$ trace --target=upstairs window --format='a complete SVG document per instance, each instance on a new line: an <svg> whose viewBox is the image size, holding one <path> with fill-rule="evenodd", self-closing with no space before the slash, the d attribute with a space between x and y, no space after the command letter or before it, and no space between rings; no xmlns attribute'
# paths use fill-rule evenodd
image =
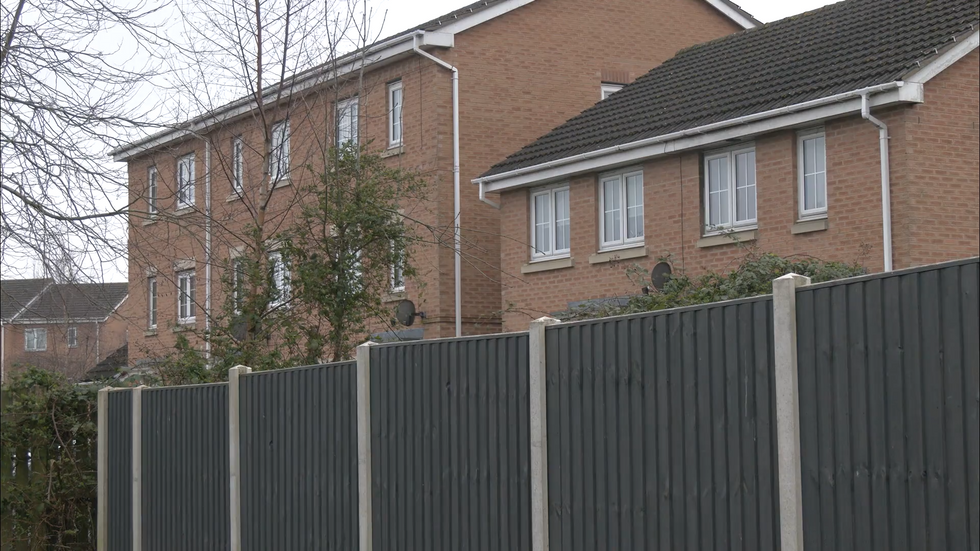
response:
<svg viewBox="0 0 980 551"><path fill-rule="evenodd" d="M233 193L241 194L243 190L244 164L243 165L244 147L243 138L239 137L232 141L231 175Z"/></svg>
<svg viewBox="0 0 980 551"><path fill-rule="evenodd" d="M743 227L753 227L757 224L756 201L756 184L755 153L754 146L705 155L705 185L704 196L706 232L714 232Z"/></svg>
<svg viewBox="0 0 980 551"><path fill-rule="evenodd" d="M341 146L349 142L357 144L358 140L358 98L356 97L338 103L336 112L337 130L337 145Z"/></svg>
<svg viewBox="0 0 980 551"><path fill-rule="evenodd" d="M153 215L157 214L158 210L157 204L158 190L158 172L156 167L150 167L148 171L147 200L147 210L148 214Z"/></svg>
<svg viewBox="0 0 980 551"><path fill-rule="evenodd" d="M25 344L25 351L35 352L42 351L46 351L47 331L45 328L30 328L24 330Z"/></svg>
<svg viewBox="0 0 980 551"><path fill-rule="evenodd" d="M623 88L624 84L608 83L601 83L601 100L605 100L607 98L612 94L618 91Z"/></svg>
<svg viewBox="0 0 980 551"><path fill-rule="evenodd" d="M190 324L195 322L196 312L196 297L195 274L194 270L188 270L177 273L178 287L178 324Z"/></svg>
<svg viewBox="0 0 980 551"><path fill-rule="evenodd" d="M799 190L799 214L801 219L808 218L826 217L827 207L826 150L825 136L823 130L815 130L800 134L798 142Z"/></svg>
<svg viewBox="0 0 980 551"><path fill-rule="evenodd" d="M245 264L243 259L237 257L232 259L231 263L232 271L232 281L233 303L234 312L237 314L241 313L244 302L245 294Z"/></svg>
<svg viewBox="0 0 980 551"><path fill-rule="evenodd" d="M390 288L391 292L401 292L405 291L405 281L404 270L405 266L404 251L394 251L394 245L391 247L396 254L396 259L391 268L390 281Z"/></svg>
<svg viewBox="0 0 980 551"><path fill-rule="evenodd" d="M531 192L531 233L532 259L566 256L570 253L570 217L569 188L565 186Z"/></svg>
<svg viewBox="0 0 980 551"><path fill-rule="evenodd" d="M73 326L68 327L66 334L66 341L68 348L75 348L78 346L77 335L77 327Z"/></svg>
<svg viewBox="0 0 980 551"><path fill-rule="evenodd" d="M271 307L277 307L285 304L291 299L291 276L287 265L280 252L273 252L268 255L269 267L271 274L271 280L273 288L271 298L269 303Z"/></svg>
<svg viewBox="0 0 980 551"><path fill-rule="evenodd" d="M269 163L270 179L273 183L288 178L290 162L290 132L289 119L274 124L272 128L272 139Z"/></svg>
<svg viewBox="0 0 980 551"><path fill-rule="evenodd" d="M151 277L147 279L148 297L148 329L154 329L157 327L157 277Z"/></svg>
<svg viewBox="0 0 980 551"><path fill-rule="evenodd" d="M179 209L193 206L195 201L195 176L194 172L195 158L194 154L189 154L179 159L177 165L177 181L178 185L177 194L177 208Z"/></svg>
<svg viewBox="0 0 980 551"><path fill-rule="evenodd" d="M611 175L600 178L600 249L608 249L643 243L644 234L643 176L642 171L632 171L619 174Z"/></svg>
<svg viewBox="0 0 980 551"><path fill-rule="evenodd" d="M401 81L399 81L388 85L388 103L389 115L388 126L389 148L402 145L402 118L403 90Z"/></svg>

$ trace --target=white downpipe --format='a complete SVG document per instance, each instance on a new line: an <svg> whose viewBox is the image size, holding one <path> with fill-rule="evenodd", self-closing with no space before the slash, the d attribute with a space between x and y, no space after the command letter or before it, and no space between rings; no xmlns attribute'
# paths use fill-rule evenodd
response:
<svg viewBox="0 0 980 551"><path fill-rule="evenodd" d="M882 212L883 231L884 271L889 272L893 270L892 259L892 242L891 219L890 190L889 147L888 127L885 123L871 115L870 111L869 94L865 93L861 95L862 103L862 117L870 122L878 128L879 136Z"/></svg>
<svg viewBox="0 0 980 551"><path fill-rule="evenodd" d="M205 143L205 332L208 336L205 341L205 360L210 363L211 355L211 346L209 333L211 322L211 300L212 242L211 227L212 223L211 200L211 140L206 138Z"/></svg>
<svg viewBox="0 0 980 551"><path fill-rule="evenodd" d="M414 35L413 40L413 50L418 54L430 60L447 69L452 71L453 131L453 167L454 189L454 256L455 300L455 333L456 337L461 337L461 252L460 219L461 204L460 197L460 168L459 139L458 70L452 65L420 49L418 45L418 35Z"/></svg>
<svg viewBox="0 0 980 551"><path fill-rule="evenodd" d="M494 208L499 210L502 207L497 203L490 200L485 197L485 190L484 183L480 181L479 186L479 199L480 201L489 205Z"/></svg>

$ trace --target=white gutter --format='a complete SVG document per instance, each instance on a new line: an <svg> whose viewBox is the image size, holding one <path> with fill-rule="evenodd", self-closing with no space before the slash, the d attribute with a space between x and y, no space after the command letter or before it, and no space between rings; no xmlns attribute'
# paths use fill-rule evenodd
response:
<svg viewBox="0 0 980 551"><path fill-rule="evenodd" d="M862 117L870 122L878 128L879 134L882 212L883 234L884 268L885 273L892 271L892 243L891 220L890 189L890 182L888 129L885 123L871 115L868 95L866 92L862 97Z"/></svg>
<svg viewBox="0 0 980 551"><path fill-rule="evenodd" d="M0 319L0 386L5 382L5 359L6 337L5 331L6 327Z"/></svg>
<svg viewBox="0 0 980 551"><path fill-rule="evenodd" d="M420 34L424 37L424 33L413 34L413 50L421 56L429 59L441 66L452 71L453 153L454 205L454 262L455 294L455 331L456 337L461 337L461 249L460 226L460 166L459 143L459 110L458 71L456 67L424 51L419 48L417 39Z"/></svg>
<svg viewBox="0 0 980 551"><path fill-rule="evenodd" d="M796 104L672 133L605 148L510 171L472 180L476 184L493 184L488 191L495 191L541 181L545 178L530 176L523 178L518 177L553 169L547 177L555 178L578 172L591 170L596 167L589 166L578 169L560 170L559 168L590 160L661 144L665 145L676 140L742 126L767 119L796 113L861 97L867 94L889 91L906 87L906 83L902 81L895 81ZM917 89L916 94L910 94L906 101L922 101L917 97L922 85L916 85ZM662 151L655 152L650 155L676 152L681 149L664 147ZM621 162L632 162L648 155L641 155L636 158L624 158ZM519 180L513 184L502 182L506 180ZM595 164L600 165L612 164L603 161Z"/></svg>
<svg viewBox="0 0 980 551"><path fill-rule="evenodd" d="M211 322L212 253L212 244L211 167L211 139L205 139L205 332L208 336L205 340L205 361L210 363L211 355L211 341L209 333Z"/></svg>
<svg viewBox="0 0 980 551"><path fill-rule="evenodd" d="M494 202L490 200L485 197L485 188L483 182L479 182L479 200L497 209L501 208L500 204Z"/></svg>
<svg viewBox="0 0 980 551"><path fill-rule="evenodd" d="M100 361L100 326L98 321L95 322L96 341L95 352L95 362L97 365Z"/></svg>

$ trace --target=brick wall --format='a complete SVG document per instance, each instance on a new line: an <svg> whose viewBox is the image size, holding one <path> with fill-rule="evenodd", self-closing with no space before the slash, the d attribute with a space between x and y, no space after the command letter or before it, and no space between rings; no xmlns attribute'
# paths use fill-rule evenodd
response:
<svg viewBox="0 0 980 551"><path fill-rule="evenodd" d="M121 316L114 315L104 322L91 321L56 324L4 325L4 375L5 381L28 365L61 373L73 380L78 380L100 361L127 342L127 324ZM25 329L43 329L47 331L45 351L25 351ZM76 347L69 347L67 337L70 326L76 328Z"/></svg>

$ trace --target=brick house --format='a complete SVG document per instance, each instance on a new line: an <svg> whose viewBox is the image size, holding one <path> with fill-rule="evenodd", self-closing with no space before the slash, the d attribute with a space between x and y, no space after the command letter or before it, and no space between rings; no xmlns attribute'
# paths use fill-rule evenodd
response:
<svg viewBox="0 0 980 551"><path fill-rule="evenodd" d="M504 330L524 329L528 317L567 310L575 302L627 296L640 291L624 272L634 264L647 272L665 256L675 269L690 274L729 267L751 247L782 255L808 255L827 260L858 261L874 272L978 255L980 246L978 122L978 1L970 0L892 2L875 0L850 0L685 49L628 86L537 139L472 181L486 192L501 193L502 246Z"/></svg>
<svg viewBox="0 0 980 551"><path fill-rule="evenodd" d="M419 274L417 280L395 281L385 300L411 299L427 316L420 327L389 332L402 339L453 336L459 323L463 334L500 331L500 211L481 200L476 187L462 185L459 209L461 252L459 307L457 319L453 238L454 219L453 82L447 63L458 69L459 175L466 182L488 169L495 161L670 57L679 49L760 24L727 0L611 0L601 3L585 0L491 0L478 2L369 46L334 63L294 77L281 103L265 102L266 115L279 122L273 129L275 146L286 140L284 171L290 175L274 188L267 216L277 224L287 222L303 199L296 193L311 176L302 166L323 167L322 144L355 140L381 150L391 165L421 170L429 184L429 201L400 205L405 214L429 226L443 243L421 245L409 253ZM253 150L263 137L255 102L246 98L167 131L124 146L113 153L116 160L128 162L131 204L151 215L131 215L129 227L129 279L134 296L126 303L126 316L146 330L131 336L130 357L153 358L173 348L176 332L188 327L206 330L210 313L225 299L218 281L242 244L238 238L255 198L249 182L262 172ZM356 88L353 75L364 65L363 89Z"/></svg>
<svg viewBox="0 0 980 551"><path fill-rule="evenodd" d="M26 280L4 280L0 286L0 296L2 315L2 376L4 383L10 375L21 367L29 365L65 374L70 380L81 380L87 372L108 356L126 345L128 324L119 313L120 308L126 301L128 294L127 283L83 284L66 283L59 284L50 279L30 279Z"/></svg>

